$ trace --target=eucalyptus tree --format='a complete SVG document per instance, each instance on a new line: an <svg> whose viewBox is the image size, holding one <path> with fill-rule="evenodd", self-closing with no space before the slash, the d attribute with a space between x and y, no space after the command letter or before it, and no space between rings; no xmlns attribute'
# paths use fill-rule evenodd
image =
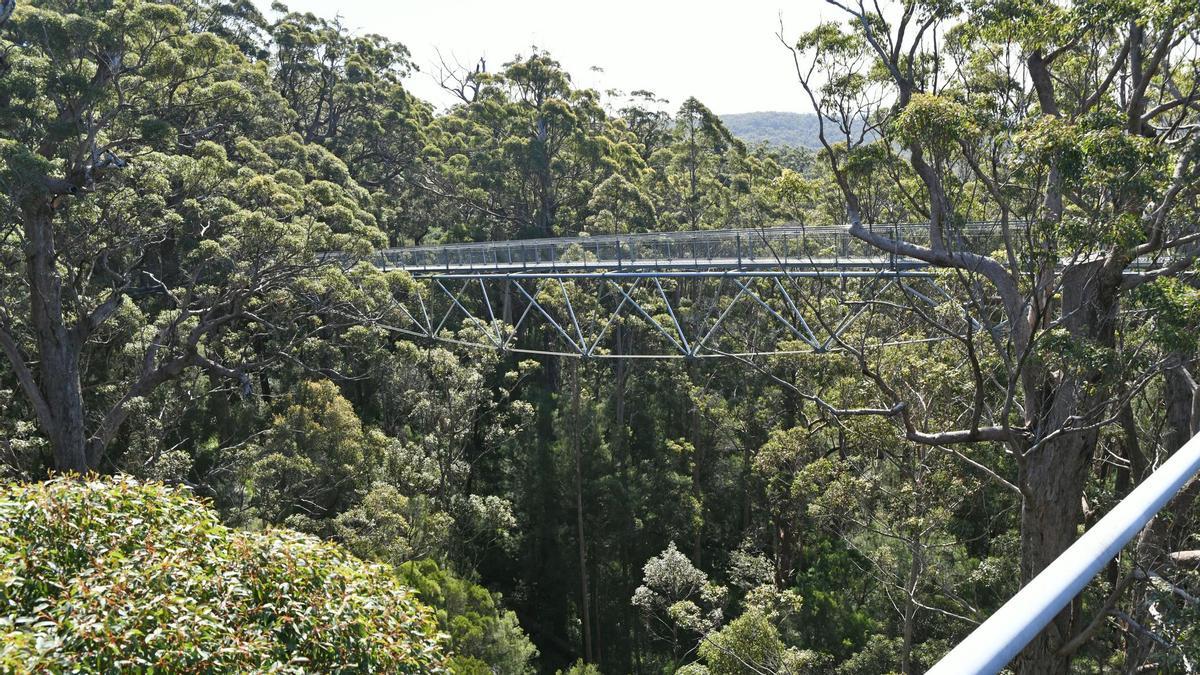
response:
<svg viewBox="0 0 1200 675"><path fill-rule="evenodd" d="M292 113L289 127L306 142L323 146L345 162L354 180L371 194L369 206L380 225L397 244L423 235L430 203L417 185L422 172L421 156L426 140L422 130L431 118L430 106L409 93L401 81L414 71L406 46L375 34L353 34L338 21L290 11L280 2L272 5L279 17L267 27L271 47L268 59L273 85Z"/></svg>
<svg viewBox="0 0 1200 675"><path fill-rule="evenodd" d="M272 87L266 71L216 35L191 30L192 17L175 5L136 1L81 4L48 0L19 5L0 33L6 71L0 85L0 208L6 216L0 235L0 350L32 416L49 441L55 467L80 471L99 468L135 405L163 384L197 368L246 392L251 386L250 373L277 360L315 328L310 318L326 303L322 282L329 272L313 255L318 250L341 249L364 251L385 241L366 205L367 195L335 155L287 133L292 113Z"/></svg>
<svg viewBox="0 0 1200 675"><path fill-rule="evenodd" d="M636 145L643 160L649 160L655 151L669 144L671 133L671 115L662 108L668 104L668 100L659 97L651 90L634 90L628 94L627 103L619 109L617 114L619 118L636 139Z"/></svg>
<svg viewBox="0 0 1200 675"><path fill-rule="evenodd" d="M1097 453L1112 451L1101 432L1116 421L1132 396L1173 369L1192 367L1146 332L1152 328L1190 320L1178 313L1144 313L1127 320L1150 297L1194 295L1197 256L1196 199L1200 190L1200 106L1196 103L1200 12L1189 2L954 3L906 2L886 5L830 0L848 19L845 25L824 24L791 43L799 80L819 115L824 158L844 199L851 235L885 252L910 256L953 271L969 307L985 319L982 330L953 329L964 364L957 375L974 384L960 405L962 426L932 432L913 423L917 395L892 381L867 352L857 350L861 371L877 387L876 402L908 441L929 445L1000 443L1013 455L1021 497L1021 578L1027 582L1070 544L1083 520L1083 495ZM928 221L927 232L916 241L899 240L874 227L853 168L857 157L880 152L902 156L903 171L874 172L871 179L892 182L913 216ZM1023 653L1017 664L1020 673L1065 673L1088 619L1078 601L1060 615ZM998 220L1000 236L983 246L969 241L962 224L981 217Z"/></svg>
<svg viewBox="0 0 1200 675"><path fill-rule="evenodd" d="M593 188L615 174L623 174L634 185L644 165L628 135L608 117L595 90L575 88L566 72L548 54L538 53L506 63L500 72L478 74L479 88L473 98L433 121L428 130L431 147L437 149L421 186L458 210L444 226L453 237L504 239L580 232L589 214Z"/></svg>
<svg viewBox="0 0 1200 675"><path fill-rule="evenodd" d="M649 161L656 170L651 187L662 202L663 229L709 229L728 225L732 204L737 195L749 192L749 175L745 144L733 136L716 115L693 96L682 103L673 119L670 142L652 155Z"/></svg>

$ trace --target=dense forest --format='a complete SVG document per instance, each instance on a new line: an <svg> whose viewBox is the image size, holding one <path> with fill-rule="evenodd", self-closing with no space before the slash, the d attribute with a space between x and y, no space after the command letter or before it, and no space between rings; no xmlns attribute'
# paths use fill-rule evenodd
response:
<svg viewBox="0 0 1200 675"><path fill-rule="evenodd" d="M666 102L647 90L619 96L578 87L551 54L536 51L442 74L457 103L442 112L404 87L415 66L405 45L277 4L263 14L248 0L0 0L0 471L0 561L0 670L54 670L59 651L80 671L150 670L173 649L187 651L172 667L197 672L261 668L366 671L489 673L918 673L927 669L1200 429L1200 11L1192 0L831 2L831 22L782 39L778 57L796 65L796 99L815 111L815 148L746 144L698 99ZM370 264L381 247L575 235L771 227L782 223L842 227L866 246L933 265L947 296L925 305L858 299L854 282L811 302L868 306L871 314L827 351L788 349L789 335L762 336L786 354L720 360L538 357L413 338L394 330L425 282ZM1012 664L1020 674L1192 672L1200 655L1200 558L1193 483ZM60 581L92 554L122 575L112 586ZM188 611L212 651L153 628ZM968 223L995 222L999 237L984 251L962 245ZM654 329L630 313L614 329L630 351ZM921 240L899 240L875 224L926 222ZM109 593L141 614L118 627ZM137 563L156 548L178 552L161 566ZM48 605L60 593L93 620ZM282 586L290 602L248 607ZM66 472L105 475L73 488ZM248 575L244 592L224 583Z"/></svg>

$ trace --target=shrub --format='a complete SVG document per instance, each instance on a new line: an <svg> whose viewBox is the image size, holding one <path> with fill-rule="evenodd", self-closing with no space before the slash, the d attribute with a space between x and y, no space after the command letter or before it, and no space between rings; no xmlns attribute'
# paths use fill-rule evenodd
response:
<svg viewBox="0 0 1200 675"><path fill-rule="evenodd" d="M59 478L44 483L0 485L0 670L7 672L371 672L446 673L440 636L430 612L382 566L364 563L332 544L290 531L240 532L221 525L211 509L184 490L122 478L80 480Z"/></svg>

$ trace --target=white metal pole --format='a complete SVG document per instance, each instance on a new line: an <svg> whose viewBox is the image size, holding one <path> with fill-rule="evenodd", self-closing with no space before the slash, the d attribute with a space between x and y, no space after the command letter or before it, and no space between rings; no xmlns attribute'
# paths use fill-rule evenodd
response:
<svg viewBox="0 0 1200 675"><path fill-rule="evenodd" d="M996 674L1013 659L1162 508L1200 468L1200 435L1193 438L1141 483L1098 522L932 668L927 675Z"/></svg>

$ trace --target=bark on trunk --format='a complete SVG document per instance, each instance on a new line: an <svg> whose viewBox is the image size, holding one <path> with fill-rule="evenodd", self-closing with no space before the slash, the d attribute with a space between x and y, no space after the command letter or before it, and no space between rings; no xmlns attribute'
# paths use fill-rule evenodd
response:
<svg viewBox="0 0 1200 675"><path fill-rule="evenodd" d="M905 588L906 595L903 610L903 622L901 660L901 672L907 675L914 673L914 665L912 661L912 654L914 645L915 629L918 608L915 598L923 566L923 557L922 544L918 535L914 532L913 537L909 542L910 556L909 572Z"/></svg>
<svg viewBox="0 0 1200 675"><path fill-rule="evenodd" d="M87 472L92 467L88 457L80 368L80 340L66 324L62 301L62 281L56 265L57 254L53 230L53 210L47 200L25 205L23 216L26 241L26 269L30 291L30 314L35 336L41 394L47 406L51 424L50 428L43 429L50 441L56 468L61 471Z"/></svg>
<svg viewBox="0 0 1200 675"><path fill-rule="evenodd" d="M1075 434L1051 443L1028 458L1021 472L1021 486L1025 494L1021 515L1021 576L1023 585L1028 582L1062 553L1075 539L1081 515L1081 498L1091 449L1094 445L1094 434ZM1019 657L1017 672L1021 675L1039 675L1064 674L1069 672L1070 657L1061 657L1056 653L1072 637L1075 619L1072 605L1063 610L1029 645Z"/></svg>
<svg viewBox="0 0 1200 675"><path fill-rule="evenodd" d="M1082 516L1081 502L1090 461L1096 445L1098 430L1060 433L1023 457L1018 471L1023 497L1021 517L1021 579L1024 586L1075 541ZM1108 347L1113 344L1113 319L1116 307L1116 280L1109 275L1102 261L1068 267L1063 273L1061 317L1072 339ZM1088 427L1106 413L1098 405L1107 394L1099 372L1086 370L1042 375L1042 385L1026 399L1043 402L1041 406L1030 406L1035 417L1029 421L1038 432L1035 441L1063 429ZM1072 638L1077 621L1077 606L1073 603L1061 612L1023 651L1016 662L1018 675L1067 675L1071 658L1057 653Z"/></svg>
<svg viewBox="0 0 1200 675"><path fill-rule="evenodd" d="M83 473L94 468L89 461L84 425L84 416L78 358L65 349L66 353L54 354L47 358L44 350L42 370L45 394L54 419L55 428L48 431L56 468L60 471L71 471Z"/></svg>
<svg viewBox="0 0 1200 675"><path fill-rule="evenodd" d="M572 436L573 442L576 518L580 575L582 624L585 662L590 663L594 661L592 638L589 585L587 569L586 538L582 492L583 488L582 469L582 451L580 439L580 377L578 361L573 366L572 415Z"/></svg>

